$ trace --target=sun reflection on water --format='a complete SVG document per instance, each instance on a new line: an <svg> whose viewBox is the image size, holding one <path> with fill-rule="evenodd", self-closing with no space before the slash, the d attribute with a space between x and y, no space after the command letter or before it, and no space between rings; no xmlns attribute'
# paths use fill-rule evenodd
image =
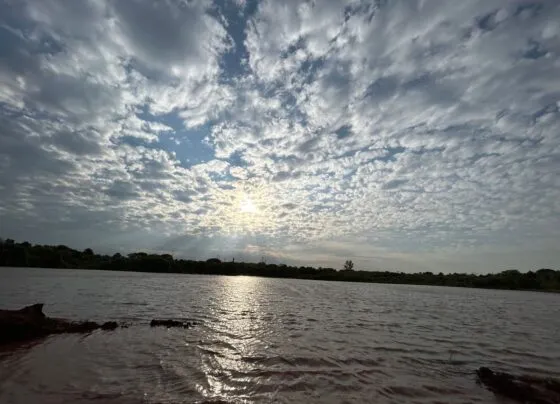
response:
<svg viewBox="0 0 560 404"><path fill-rule="evenodd" d="M254 358L259 350L266 348L266 335L265 328L261 326L262 311L261 306L262 301L259 297L260 278L245 276L223 277L216 281L221 284L214 299L210 302L214 320L204 338L198 345L198 351L201 357L202 369L206 378L206 383L199 383L196 388L207 400L228 400L235 399L238 403L253 396L254 390L258 384L258 377L254 363L246 358Z"/></svg>

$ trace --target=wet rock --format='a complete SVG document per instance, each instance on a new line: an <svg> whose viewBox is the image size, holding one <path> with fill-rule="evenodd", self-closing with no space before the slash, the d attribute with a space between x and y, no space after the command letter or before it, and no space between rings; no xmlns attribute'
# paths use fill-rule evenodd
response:
<svg viewBox="0 0 560 404"><path fill-rule="evenodd" d="M43 304L35 304L19 310L0 310L0 344L4 344L18 342L40 338L53 334L70 333L87 333L99 329L108 330L112 330L118 327L117 322L109 322L102 324L90 321L78 322L46 317L43 311Z"/></svg>
<svg viewBox="0 0 560 404"><path fill-rule="evenodd" d="M170 328L170 327L174 327L189 328L193 325L189 322L180 321L171 319L153 319L150 323L150 327L162 326Z"/></svg>
<svg viewBox="0 0 560 404"><path fill-rule="evenodd" d="M556 404L560 403L560 382L550 379L525 376L517 376L506 373L499 372L495 372L486 367L481 367L476 372L479 381L495 394L512 399L520 403L537 404Z"/></svg>

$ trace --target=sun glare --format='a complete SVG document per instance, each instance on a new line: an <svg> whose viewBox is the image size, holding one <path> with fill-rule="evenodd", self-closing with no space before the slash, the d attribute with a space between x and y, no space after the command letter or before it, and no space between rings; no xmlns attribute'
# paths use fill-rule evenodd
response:
<svg viewBox="0 0 560 404"><path fill-rule="evenodd" d="M216 209L210 214L203 217L204 224L209 227L219 229L221 234L236 235L244 235L268 231L274 227L274 216L271 212L270 204L274 202L275 191L269 187L258 186L248 183L233 183L231 189L226 189L216 194Z"/></svg>
<svg viewBox="0 0 560 404"><path fill-rule="evenodd" d="M245 213L253 213L257 212L257 209L255 205L252 200L248 198L245 198L240 201L239 208L240 212Z"/></svg>

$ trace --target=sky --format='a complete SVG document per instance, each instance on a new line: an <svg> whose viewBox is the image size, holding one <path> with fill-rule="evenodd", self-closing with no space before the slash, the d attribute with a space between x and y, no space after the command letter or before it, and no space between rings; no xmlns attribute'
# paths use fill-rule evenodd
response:
<svg viewBox="0 0 560 404"><path fill-rule="evenodd" d="M356 269L449 272L493 272L509 269L560 268L560 3L556 0L426 0L326 1L183 0L139 1L4 0L0 2L0 237L46 244L63 244L104 253L144 251L194 259L218 258L341 268L346 258L354 261Z"/></svg>

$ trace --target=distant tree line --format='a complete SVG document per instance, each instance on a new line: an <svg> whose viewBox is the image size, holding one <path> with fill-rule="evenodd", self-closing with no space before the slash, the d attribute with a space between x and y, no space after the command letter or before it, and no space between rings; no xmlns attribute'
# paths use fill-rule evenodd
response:
<svg viewBox="0 0 560 404"><path fill-rule="evenodd" d="M486 274L482 275L453 273L449 274L427 272L417 273L354 270L354 264L349 260L344 263L343 269L303 267L261 263L223 262L216 258L203 261L176 259L171 254L150 254L143 252L132 253L125 256L118 253L111 255L96 254L90 248L80 251L65 246L33 245L28 242L18 243L10 239L0 241L0 266L58 268L92 269L165 273L205 274L222 275L243 275L268 277L360 282L429 285L520 290L560 291L560 271L549 269L542 269L523 273L514 269L494 274Z"/></svg>

